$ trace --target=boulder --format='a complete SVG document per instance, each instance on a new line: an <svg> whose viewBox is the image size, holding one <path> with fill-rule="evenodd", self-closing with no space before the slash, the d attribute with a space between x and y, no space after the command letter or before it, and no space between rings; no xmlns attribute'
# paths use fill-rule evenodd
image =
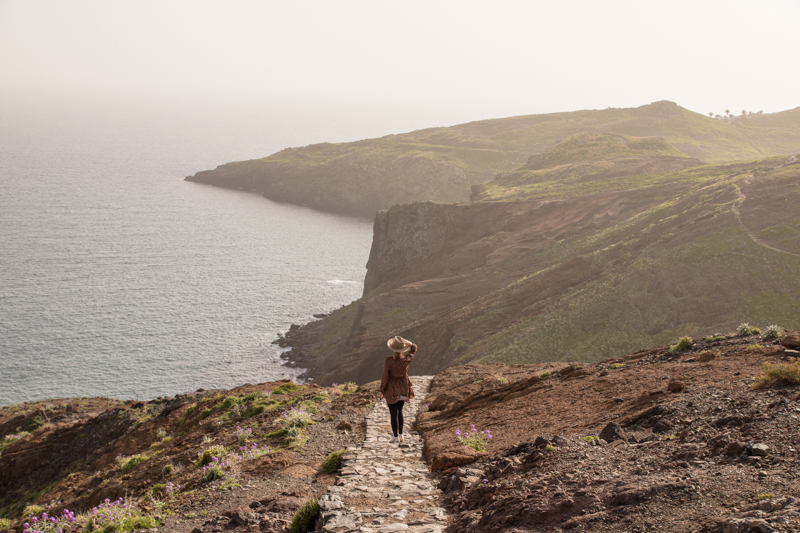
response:
<svg viewBox="0 0 800 533"><path fill-rule="evenodd" d="M619 440L627 442L628 438L626 434L619 424L613 422L609 422L605 427L599 434L599 438L604 440L607 442L613 442Z"/></svg>
<svg viewBox="0 0 800 533"><path fill-rule="evenodd" d="M479 452L466 447L464 447L464 450L457 452L453 451L447 452L434 456L430 466L432 471L436 471L445 470L457 466L468 464L476 461L481 457L488 455L484 452Z"/></svg>
<svg viewBox="0 0 800 533"><path fill-rule="evenodd" d="M782 337L780 342L784 347L792 349L800 349L800 331L786 334Z"/></svg>

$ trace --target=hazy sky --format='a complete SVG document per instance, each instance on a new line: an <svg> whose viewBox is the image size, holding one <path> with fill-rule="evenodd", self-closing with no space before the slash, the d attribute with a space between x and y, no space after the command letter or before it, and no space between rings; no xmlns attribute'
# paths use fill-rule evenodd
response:
<svg viewBox="0 0 800 533"><path fill-rule="evenodd" d="M91 0L0 0L0 97L7 103L98 101L131 103L152 100L196 103L210 108L245 105L299 109L342 108L366 115L411 114L436 125L515 115L613 107L634 107L666 98L699 113L750 110L779 111L800 106L799 1L526 1L309 1Z"/></svg>

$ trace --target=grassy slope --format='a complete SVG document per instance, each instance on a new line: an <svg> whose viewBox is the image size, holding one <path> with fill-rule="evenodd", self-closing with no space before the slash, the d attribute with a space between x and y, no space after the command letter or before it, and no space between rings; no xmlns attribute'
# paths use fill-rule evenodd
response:
<svg viewBox="0 0 800 533"><path fill-rule="evenodd" d="M547 202L572 196L577 205L558 207L544 217L557 216L561 209L591 209L594 197L617 195L624 214L612 216L613 222L569 228L562 236L549 233L509 235L503 226L490 230L504 235L495 241L489 233L478 236L497 248L488 256L457 270L444 266L440 272L426 272L405 288L369 297L364 318L357 315L355 303L336 312L320 324L321 330L311 351L331 355L347 332L396 331L428 340L426 360L436 360L434 372L455 364L482 362L529 363L548 361L593 361L660 344L675 343L680 336L730 332L744 321L763 327L774 323L790 329L800 327L797 312L800 300L800 162L778 157L747 162L696 166L678 172L594 180L590 189L585 183L548 182L537 189L535 200ZM443 323L448 327L444 346L432 350L431 342L441 337ZM482 285L483 292L475 293L474 285ZM495 201L486 205L517 204ZM756 243L747 230L762 241ZM741 211L741 224L734 208Z"/></svg>
<svg viewBox="0 0 800 533"><path fill-rule="evenodd" d="M473 122L446 128L434 128L350 143L314 145L284 150L261 160L301 167L319 166L347 156L387 162L403 157L419 157L447 163L466 171L478 183L500 172L506 172L520 166L528 156L539 152L571 135L582 132L612 132L636 137L655 136L662 137L683 153L706 162L716 162L757 158L791 153L800 149L800 109L746 119L739 119L729 123L701 115L667 102L660 102L638 108L594 110L514 117Z"/></svg>
<svg viewBox="0 0 800 533"><path fill-rule="evenodd" d="M783 162L782 158L745 163L698 167L674 174L642 176L634 180L637 187L665 197L660 204L612 226L557 243L546 252L551 256L550 269L558 269L575 257L586 260L589 272L582 282L565 291L550 295L533 292L537 279L550 271L544 267L502 289L506 293L472 320L471 328L481 329L480 321L496 321L497 313L508 315L508 321L495 333L470 343L460 360L518 362L601 358L652 345L673 342L681 335L695 335L747 321L763 326L773 323L792 328L799 326L796 310L800 299L800 245L800 213L797 190L786 189L786 182L795 183L800 179L800 165L771 169ZM732 210L740 200L738 189L748 187L748 199L741 208L744 225L757 225L749 204L771 203L768 191L775 182L784 186L772 190L772 200L790 192L793 199L758 222L764 228L758 233L766 243L785 252L775 251L756 242L746 233ZM529 309L508 309L509 293L518 294L530 292ZM564 183L540 192L540 198L565 196L572 192ZM603 183L612 190L633 184L630 179L613 179ZM661 185L668 184L671 192L665 192Z"/></svg>

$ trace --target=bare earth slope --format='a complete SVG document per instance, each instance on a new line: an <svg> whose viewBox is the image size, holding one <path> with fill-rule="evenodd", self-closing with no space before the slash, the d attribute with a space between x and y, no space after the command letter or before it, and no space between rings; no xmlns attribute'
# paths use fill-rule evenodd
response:
<svg viewBox="0 0 800 533"><path fill-rule="evenodd" d="M612 133L637 137L662 137L677 154L709 163L792 154L800 150L800 109L749 118L721 121L686 110L672 102L662 101L636 108L593 110L514 117L473 122L445 128L435 128L348 143L311 145L303 148L290 148L262 159L231 163L185 178L191 181L260 192L270 199L304 205L322 210L368 217L395 204L419 201L458 202L468 200L471 186L485 183L499 173L509 172L519 167L529 158L578 133Z"/></svg>
<svg viewBox="0 0 800 533"><path fill-rule="evenodd" d="M800 530L800 402L798 385L756 391L749 387L764 363L780 363L786 360L783 347L754 337L696 343L691 350L672 353L665 346L590 365L470 365L451 368L436 376L428 399L429 412L418 415L417 428L425 438L427 458L433 469L442 471L440 484L453 517L448 532L668 531L673 532L792 532ZM455 431L470 431L471 423L477 431L489 430L493 437L483 454L459 443Z"/></svg>

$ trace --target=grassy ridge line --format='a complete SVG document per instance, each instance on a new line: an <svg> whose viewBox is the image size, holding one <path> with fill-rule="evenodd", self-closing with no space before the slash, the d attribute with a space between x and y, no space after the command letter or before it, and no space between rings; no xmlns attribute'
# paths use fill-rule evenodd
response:
<svg viewBox="0 0 800 533"><path fill-rule="evenodd" d="M638 108L595 110L514 117L480 121L444 128L433 128L349 143L311 145L303 148L287 149L260 160L299 166L318 166L352 154L389 161L406 156L431 158L482 174L489 174L508 171L522 163L521 158L537 153L569 136L583 132L609 132L638 137L660 136L686 155L710 163L789 154L800 149L800 108L783 112L727 122L707 117L667 102L658 102Z"/></svg>

